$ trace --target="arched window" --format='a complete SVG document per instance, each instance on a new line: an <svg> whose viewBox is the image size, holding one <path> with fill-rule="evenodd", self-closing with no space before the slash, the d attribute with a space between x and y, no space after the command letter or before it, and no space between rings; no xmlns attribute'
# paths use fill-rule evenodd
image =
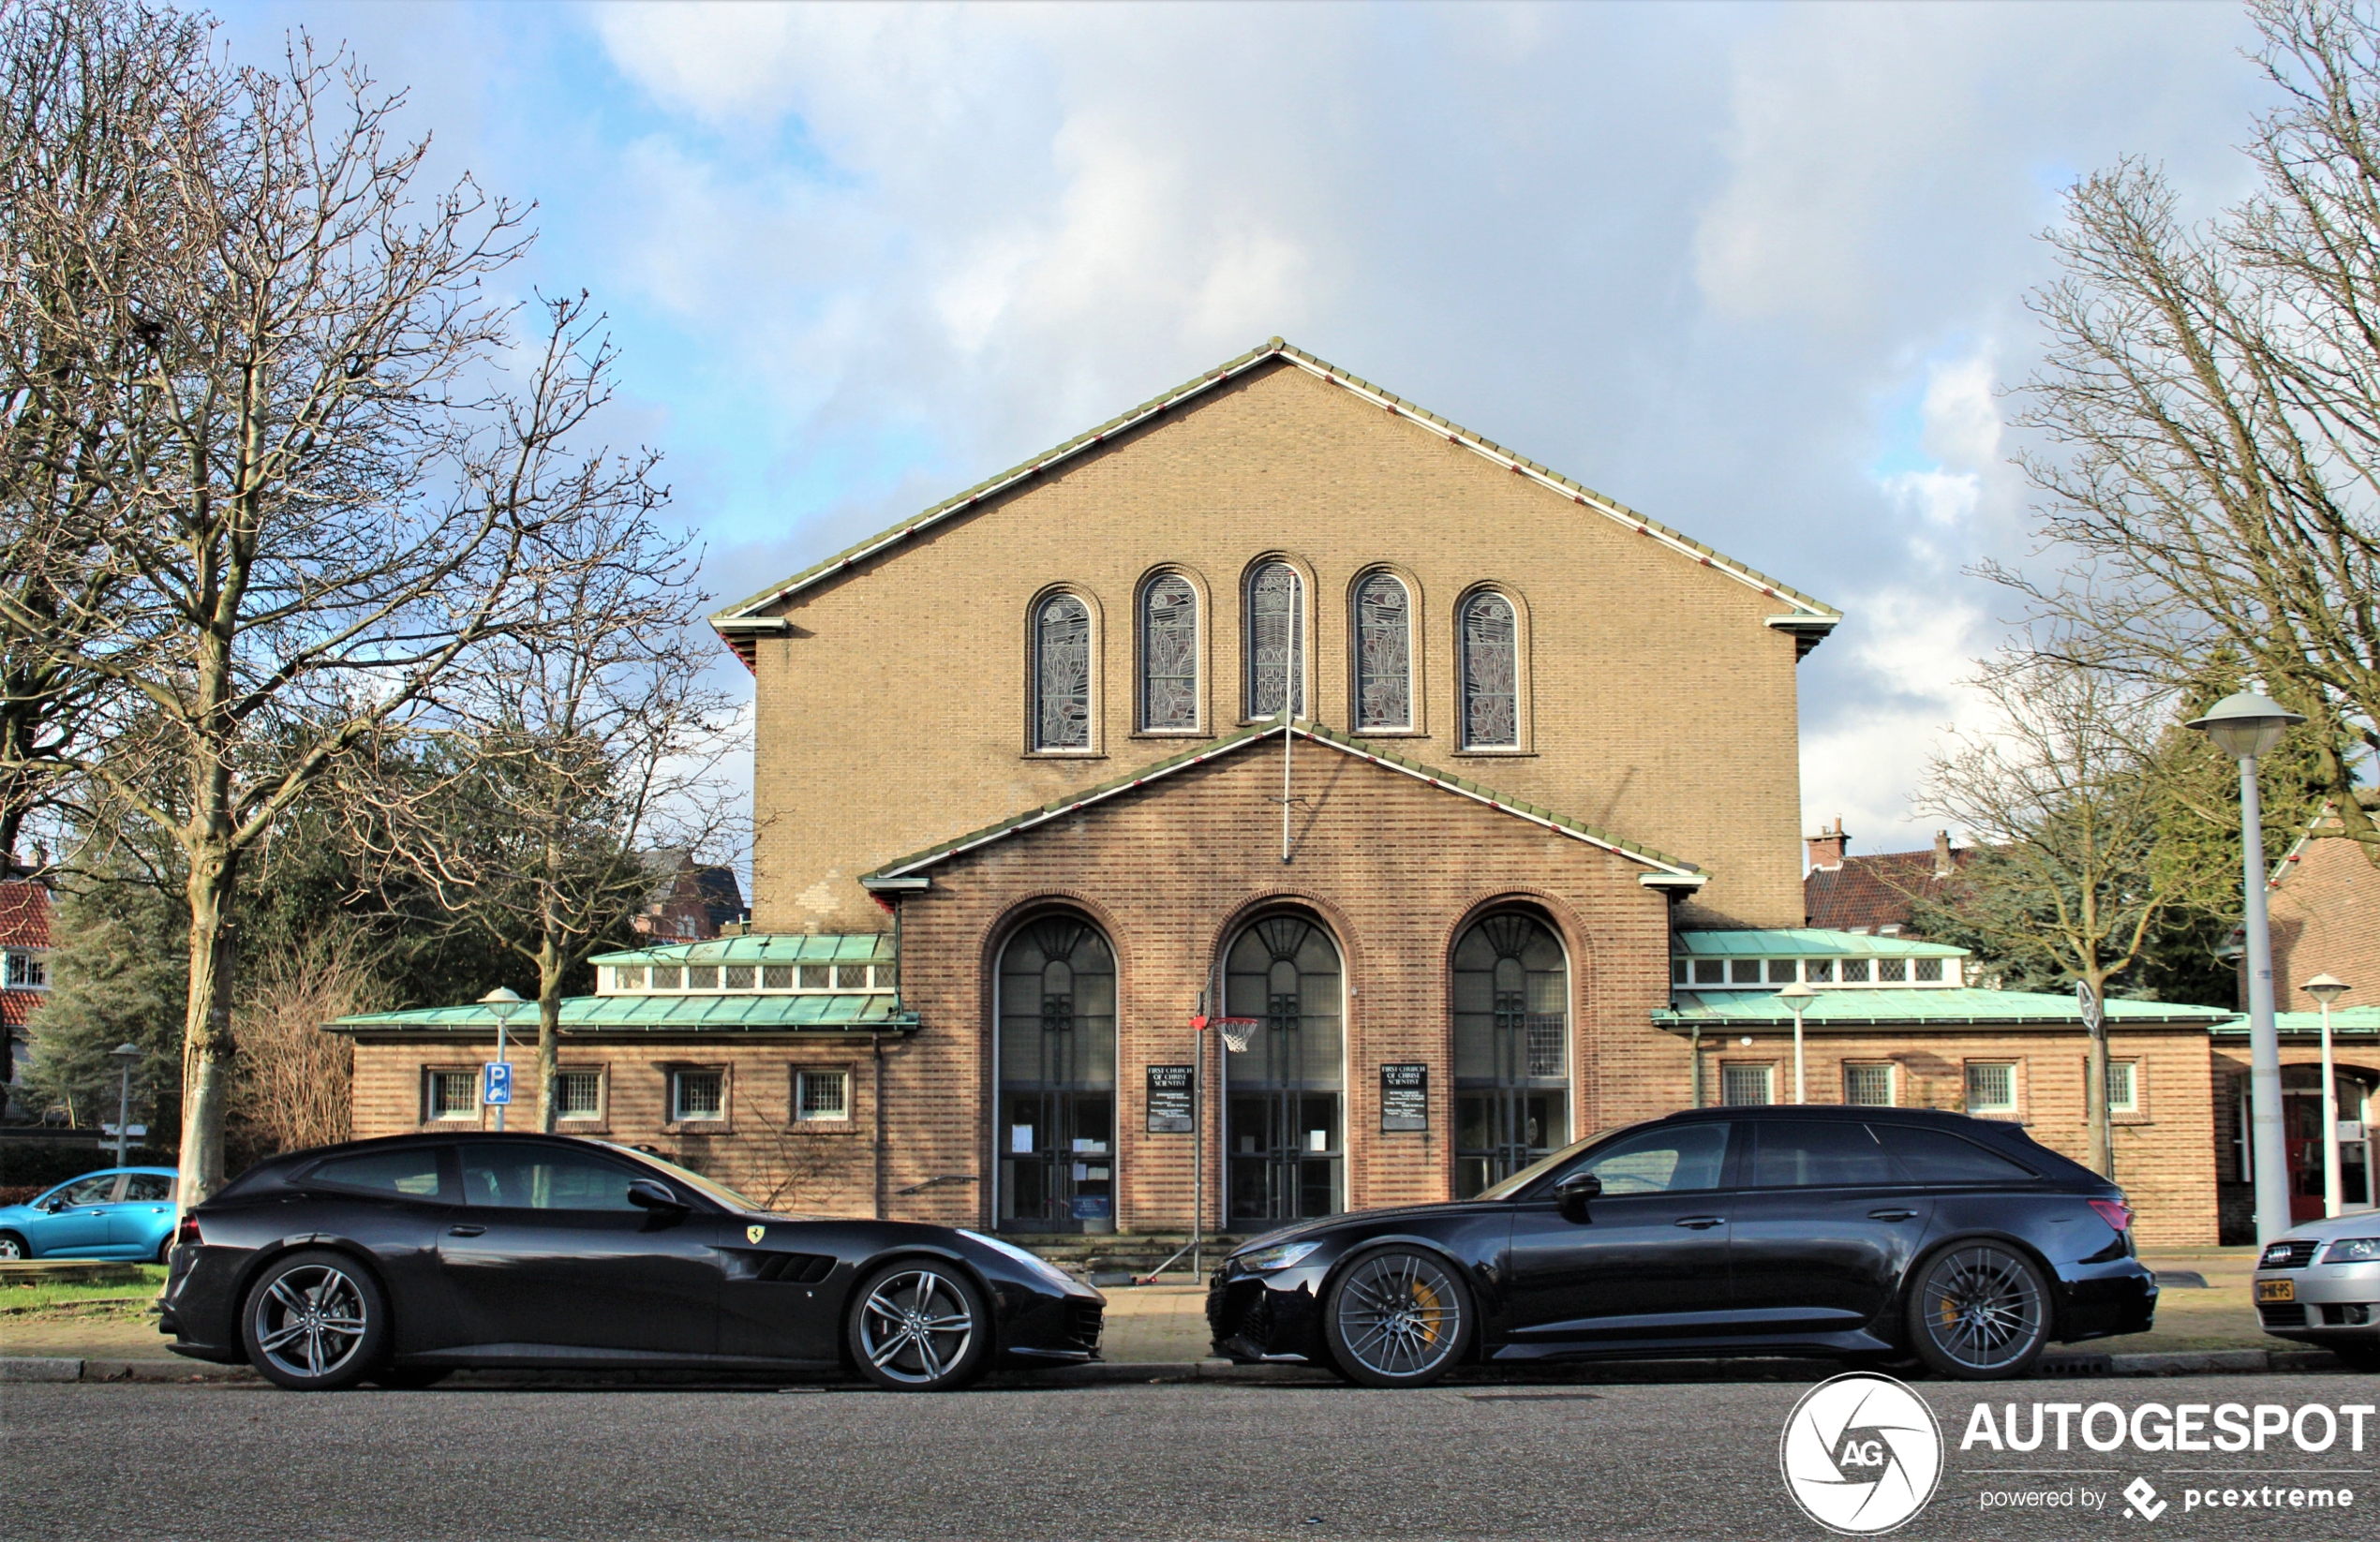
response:
<svg viewBox="0 0 2380 1542"><path fill-rule="evenodd" d="M994 1132L998 1160L997 1218L1001 1230L1112 1231L1116 1065L1116 973L1113 955L1099 930L1076 916L1054 916L1029 924L1008 942L1001 957L998 1006L999 1110Z"/></svg>
<svg viewBox="0 0 2380 1542"><path fill-rule="evenodd" d="M1227 1016L1260 1020L1247 1050L1226 1055L1226 1118L1227 1208L1231 1225L1327 1215L1343 1208L1343 984L1340 953L1327 929L1302 915L1277 915L1257 922L1241 934L1227 955L1225 1001Z"/></svg>
<svg viewBox="0 0 2380 1542"><path fill-rule="evenodd" d="M1299 572L1287 563L1275 561L1260 566L1249 579L1247 613L1247 718L1257 719L1277 716L1287 704L1293 717L1303 717L1304 651L1302 587Z"/></svg>
<svg viewBox="0 0 2380 1542"><path fill-rule="evenodd" d="M1146 586L1142 592L1140 624L1140 715L1143 731L1195 731L1198 726L1198 652L1197 596L1190 583L1180 574L1166 573Z"/></svg>
<svg viewBox="0 0 2380 1542"><path fill-rule="evenodd" d="M1569 1141L1568 1065L1569 985L1564 950L1548 927L1526 913L1499 913L1483 919L1466 931L1453 951L1451 990L1455 1087L1456 1197L1467 1199Z"/></svg>
<svg viewBox="0 0 2380 1542"><path fill-rule="evenodd" d="M1377 571L1363 578L1355 594L1356 650L1356 727L1360 730L1408 729L1413 724L1409 596L1403 582L1391 574Z"/></svg>
<svg viewBox="0 0 2380 1542"><path fill-rule="evenodd" d="M1078 596L1061 593L1044 599L1035 612L1034 630L1034 689L1033 743L1035 749L1082 749L1090 748L1091 629L1089 609Z"/></svg>
<svg viewBox="0 0 2380 1542"><path fill-rule="evenodd" d="M1519 747L1517 618L1510 600L1492 591L1480 591L1465 600L1459 619L1462 683L1462 744L1466 749Z"/></svg>

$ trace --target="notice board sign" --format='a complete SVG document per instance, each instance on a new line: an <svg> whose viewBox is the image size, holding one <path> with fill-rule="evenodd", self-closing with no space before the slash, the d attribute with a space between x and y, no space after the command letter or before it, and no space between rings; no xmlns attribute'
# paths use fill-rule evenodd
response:
<svg viewBox="0 0 2380 1542"><path fill-rule="evenodd" d="M1380 1069L1380 1102L1382 1133L1428 1131L1427 1065L1417 1063L1383 1063Z"/></svg>
<svg viewBox="0 0 2380 1542"><path fill-rule="evenodd" d="M1152 1064L1147 1067L1147 1132L1152 1133L1191 1133L1194 1128L1195 1066L1188 1064Z"/></svg>

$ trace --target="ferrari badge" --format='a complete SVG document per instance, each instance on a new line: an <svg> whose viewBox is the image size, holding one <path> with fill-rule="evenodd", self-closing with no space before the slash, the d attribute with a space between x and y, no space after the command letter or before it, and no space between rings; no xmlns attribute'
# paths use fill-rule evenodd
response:
<svg viewBox="0 0 2380 1542"><path fill-rule="evenodd" d="M761 1242L766 1233L766 1225L756 1224L749 1224L746 1229L746 1234L749 1243L757 1244Z"/></svg>

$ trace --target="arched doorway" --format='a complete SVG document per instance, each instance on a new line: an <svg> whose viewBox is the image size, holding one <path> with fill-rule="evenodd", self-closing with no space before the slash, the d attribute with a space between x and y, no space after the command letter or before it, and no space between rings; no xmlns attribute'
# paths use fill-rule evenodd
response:
<svg viewBox="0 0 2380 1542"><path fill-rule="evenodd" d="M1077 916L1054 915L1027 924L1007 942L1000 961L997 1017L997 1225L1004 1230L1053 1232L1112 1231L1115 1224L1116 984L1113 953L1099 929Z"/></svg>
<svg viewBox="0 0 2380 1542"><path fill-rule="evenodd" d="M1523 912L1502 912L1486 917L1467 929L1453 951L1451 989L1455 1108L1455 1198L1468 1198L1569 1142L1569 972L1559 939L1540 919Z"/></svg>
<svg viewBox="0 0 2380 1542"><path fill-rule="evenodd" d="M1227 954L1225 1003L1227 1016L1258 1020L1248 1051L1226 1055L1227 1224L1235 1226L1332 1214L1344 1208L1344 1070L1343 973L1339 951L1326 928L1302 915L1276 915L1256 922L1241 933Z"/></svg>

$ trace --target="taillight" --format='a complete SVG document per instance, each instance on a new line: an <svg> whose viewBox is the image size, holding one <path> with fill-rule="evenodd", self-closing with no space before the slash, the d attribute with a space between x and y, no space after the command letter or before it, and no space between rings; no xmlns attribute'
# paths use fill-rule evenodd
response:
<svg viewBox="0 0 2380 1542"><path fill-rule="evenodd" d="M2087 1202L2091 1208L2115 1230L2120 1233L2126 1231L2132 1223L2134 1213L2127 1204L2120 1200L2091 1199Z"/></svg>
<svg viewBox="0 0 2380 1542"><path fill-rule="evenodd" d="M199 1223L194 1216L185 1216L178 1226L174 1239L175 1246L201 1244L202 1238Z"/></svg>

